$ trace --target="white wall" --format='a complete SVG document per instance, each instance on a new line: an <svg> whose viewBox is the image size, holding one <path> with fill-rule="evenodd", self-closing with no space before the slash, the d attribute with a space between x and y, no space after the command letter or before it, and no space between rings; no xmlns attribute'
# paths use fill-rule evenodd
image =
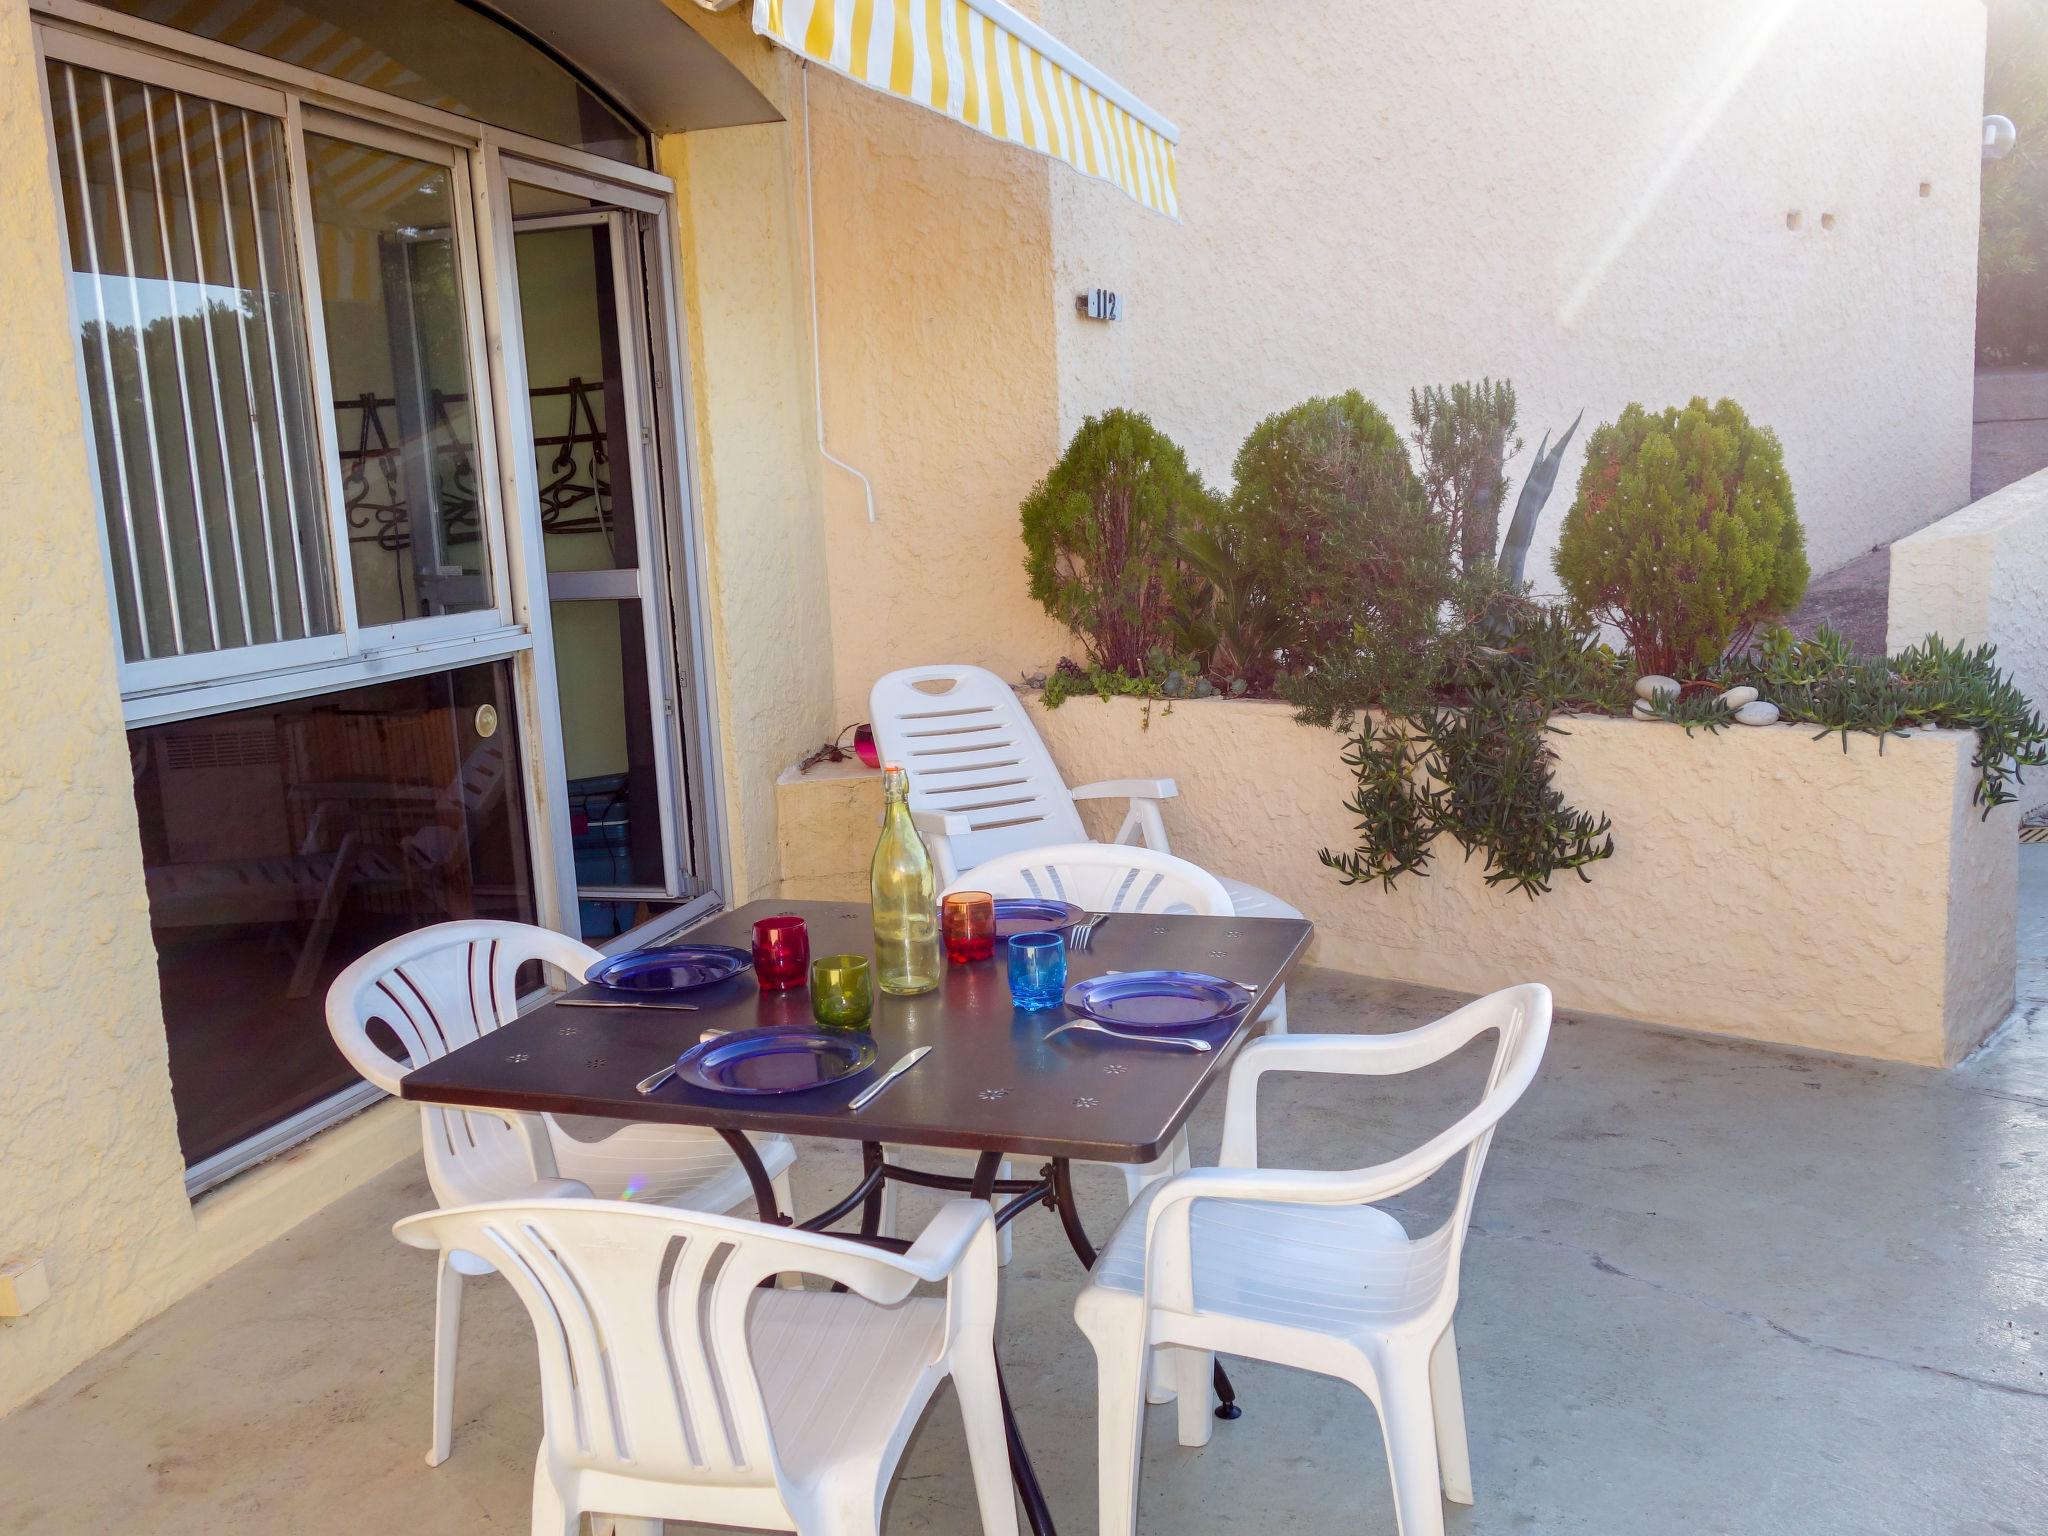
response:
<svg viewBox="0 0 2048 1536"><path fill-rule="evenodd" d="M2048 706L2048 471L2041 471L1989 495L1896 544L1892 549L1886 648L1892 652L1934 633L1956 643L1996 645L1999 661L2038 709ZM2048 772L2037 771L2018 791L2025 810L2048 803Z"/></svg>
<svg viewBox="0 0 2048 1536"><path fill-rule="evenodd" d="M1438 5L1256 0L1048 0L1044 22L1181 125L1181 227L1141 211L1110 188L1068 175L1053 178L1063 436L1087 413L1120 403L1147 410L1219 481L1253 421L1311 394L1359 386L1405 429L1409 387L1491 374L1516 382L1527 444L1588 408L1529 567L1543 583L1586 433L1632 398L1657 407L1700 393L1732 396L1781 435L1817 573L1953 510L1968 498L1983 0L1586 0L1537 6L1503 0ZM1124 293L1127 318L1110 327L1074 317L1071 294L1098 284Z"/></svg>

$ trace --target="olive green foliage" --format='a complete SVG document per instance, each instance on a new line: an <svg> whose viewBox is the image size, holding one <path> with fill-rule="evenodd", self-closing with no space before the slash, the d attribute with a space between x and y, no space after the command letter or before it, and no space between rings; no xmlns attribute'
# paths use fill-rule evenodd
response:
<svg viewBox="0 0 2048 1536"><path fill-rule="evenodd" d="M1255 425L1237 454L1232 509L1247 574L1270 606L1281 667L1277 691L1325 719L1331 718L1332 673L1358 669L1360 657L1377 657L1366 671L1377 672L1425 646L1453 584L1447 529L1430 511L1399 436L1383 414L1354 390L1339 396L1312 399Z"/></svg>
<svg viewBox="0 0 2048 1536"><path fill-rule="evenodd" d="M1058 462L1022 503L1021 518L1030 594L1083 641L1091 661L1104 668L1142 677L1149 654L1169 644L1181 587L1179 541L1184 531L1216 517L1218 504L1175 443L1138 412L1113 410L1085 421Z"/></svg>
<svg viewBox="0 0 2048 1536"><path fill-rule="evenodd" d="M1499 539L1499 518L1507 491L1506 460L1522 446L1515 434L1517 407L1513 384L1489 379L1411 391L1410 404L1418 472L1429 508L1447 527L1451 547L1461 570L1468 572L1495 560Z"/></svg>
<svg viewBox="0 0 2048 1536"><path fill-rule="evenodd" d="M2008 675L1995 666L1995 646L1962 647L1933 636L1884 659L1857 660L1843 637L1823 625L1810 640L1778 627L1764 633L1753 650L1716 668L1709 687L1658 695L1651 705L1658 715L1687 727L1716 731L1734 723L1717 701L1719 692L1740 685L1754 686L1787 720L1817 726L1819 735L1840 734L1846 751L1850 734L1875 735L1881 752L1885 737L1913 727L1973 730L1979 742L1972 762L1979 776L1972 797L1984 815L2016 798L2012 788L2027 768L2048 765L2048 728Z"/></svg>
<svg viewBox="0 0 2048 1536"><path fill-rule="evenodd" d="M1743 645L1758 623L1796 608L1809 579L1802 532L1776 434L1752 424L1737 403L1694 398L1687 406L1653 414L1634 403L1590 436L1575 501L1566 518L1555 557L1557 573L1580 616L1612 622L1622 631L1641 671L1686 677L1717 663L1731 645Z"/></svg>
<svg viewBox="0 0 2048 1536"><path fill-rule="evenodd" d="M1608 709L1626 709L1630 669L1565 610L1517 598L1510 646L1488 645L1476 621L1449 628L1431 645L1429 685L1400 709L1362 716L1342 758L1357 780L1346 807L1355 818L1357 845L1346 854L1320 849L1319 858L1351 884L1375 880L1390 888L1401 875L1425 873L1438 835L1448 832L1469 856L1481 856L1488 884L1505 884L1532 897L1549 889L1553 875L1568 869L1587 879L1586 868L1615 851L1609 820L1571 807L1553 784L1552 714L1568 700L1583 700Z"/></svg>

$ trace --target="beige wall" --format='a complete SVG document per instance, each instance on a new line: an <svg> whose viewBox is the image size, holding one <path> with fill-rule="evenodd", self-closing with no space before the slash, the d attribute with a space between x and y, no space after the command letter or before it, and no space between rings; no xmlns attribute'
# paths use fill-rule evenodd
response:
<svg viewBox="0 0 2048 1536"><path fill-rule="evenodd" d="M22 0L0 2L0 244L9 254L0 312L9 358L0 373L0 421L9 439L36 449L8 456L4 471L10 545L0 575L0 1053L6 1064L0 1116L0 1261L43 1255L54 1287L51 1303L26 1319L0 1322L0 1412L154 1310L161 1293L160 1265L193 1234L171 1106L167 1058L114 663L113 643L58 241L57 206L28 17Z"/></svg>
<svg viewBox="0 0 2048 1536"><path fill-rule="evenodd" d="M1487 0L1452 7L1301 0L1280 9L1251 0L1047 0L1045 24L1180 124L1181 227L1144 212L1111 188L1066 174L1054 178L1061 436L1107 405L1135 405L1180 439L1203 472L1227 484L1234 450L1253 421L1310 395L1358 386L1405 429L1409 388L1489 374L1516 382L1528 450L1585 406L1587 428L1636 398L1655 407L1701 393L1733 396L1781 435L1817 572L1947 513L1968 499L1983 6L1980 0L1578 0L1561 6ZM1530 575L1550 584L1549 552L1578 471L1581 428L1531 559ZM1094 285L1122 292L1128 318L1108 326L1074 318L1071 294Z"/></svg>
<svg viewBox="0 0 2048 1536"><path fill-rule="evenodd" d="M1041 158L989 141L935 115L813 69L811 87L825 419L830 449L865 472L874 484L877 520L869 525L859 482L837 469L825 469L826 535L832 574L836 714L841 724L866 718L867 692L878 675L897 667L940 661L974 661L1009 677L1057 657L1065 637L1027 597L1017 527L1017 505L1059 452L1048 193L1052 167Z"/></svg>
<svg viewBox="0 0 2048 1536"><path fill-rule="evenodd" d="M832 732L832 623L809 384L807 303L803 283L798 145L788 122L668 136L659 145L658 166L677 182L688 357L697 449L697 495L707 540L714 704L720 720L733 902L773 892L779 877L773 786L779 770ZM698 12L686 18L731 57L779 108L787 112L795 73L789 59L753 38L739 12L714 17Z"/></svg>

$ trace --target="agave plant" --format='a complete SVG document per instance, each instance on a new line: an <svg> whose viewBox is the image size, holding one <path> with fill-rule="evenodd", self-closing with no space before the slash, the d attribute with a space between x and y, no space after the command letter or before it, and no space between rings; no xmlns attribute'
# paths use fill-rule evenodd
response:
<svg viewBox="0 0 2048 1536"><path fill-rule="evenodd" d="M1525 579L1526 559L1540 515L1552 492L1564 452L1583 416L1583 409L1552 445L1547 432L1540 444L1529 474L1521 489L1500 556L1500 566L1512 585L1519 588Z"/></svg>

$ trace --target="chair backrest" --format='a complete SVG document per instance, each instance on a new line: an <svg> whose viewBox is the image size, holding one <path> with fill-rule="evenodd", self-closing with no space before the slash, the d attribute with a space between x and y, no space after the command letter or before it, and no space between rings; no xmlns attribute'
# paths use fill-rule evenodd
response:
<svg viewBox="0 0 2048 1536"><path fill-rule="evenodd" d="M517 1014L517 974L528 962L541 961L580 979L602 956L598 950L550 930L505 921L467 920L424 927L385 942L346 967L330 985L326 1002L327 1025L338 1049L364 1078L395 1096L404 1074L511 1021ZM430 1181L443 1204L493 1198L514 1192L532 1179L529 1154L539 1122L496 1112L470 1112L422 1104L423 1141ZM372 1023L381 1023L395 1038L404 1056L395 1060L368 1032Z"/></svg>
<svg viewBox="0 0 2048 1536"><path fill-rule="evenodd" d="M764 1278L790 1271L826 1275L879 1302L901 1299L915 1283L895 1259L841 1239L729 1217L596 1200L545 1200L473 1206L414 1216L396 1223L395 1234L411 1246L481 1254L507 1279L529 1309L539 1346L547 1454L556 1468L575 1467L704 1488L778 1490L782 1482L777 1450L750 1348L746 1314ZM858 1413L858 1403L834 1402L830 1413ZM832 1348L829 1330L819 1329L819 1349Z"/></svg>
<svg viewBox="0 0 2048 1536"><path fill-rule="evenodd" d="M996 896L1066 901L1096 912L1186 913L1228 917L1236 914L1229 894L1213 875L1186 860L1139 846L1083 842L1005 853L966 870L949 883L946 890L982 890Z"/></svg>
<svg viewBox="0 0 2048 1536"><path fill-rule="evenodd" d="M997 675L975 666L941 665L895 670L874 683L870 699L871 724L884 761L901 765L908 772L911 809L968 816L972 830L949 837L951 868L964 870L1011 851L1086 841L1088 835L1066 786L1015 691Z"/></svg>

